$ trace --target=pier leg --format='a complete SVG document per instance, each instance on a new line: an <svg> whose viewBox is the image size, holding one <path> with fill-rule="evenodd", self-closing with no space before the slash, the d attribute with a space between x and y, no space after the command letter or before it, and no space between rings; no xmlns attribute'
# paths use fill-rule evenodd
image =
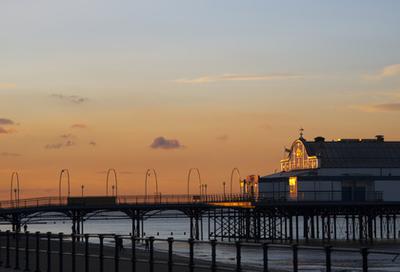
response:
<svg viewBox="0 0 400 272"><path fill-rule="evenodd" d="M314 222L315 224L314 219L314 215L311 215L311 237L313 239L315 239L315 229Z"/></svg>
<svg viewBox="0 0 400 272"><path fill-rule="evenodd" d="M337 218L336 214L334 214L333 219L334 236L334 240L337 240Z"/></svg>
<svg viewBox="0 0 400 272"><path fill-rule="evenodd" d="M396 229L396 216L394 213L393 218L393 238L395 241L397 236Z"/></svg>
<svg viewBox="0 0 400 272"><path fill-rule="evenodd" d="M390 219L389 215L386 215L386 236L389 241L390 238Z"/></svg>
<svg viewBox="0 0 400 272"><path fill-rule="evenodd" d="M328 213L327 218L327 236L329 243L331 240L331 223L330 216Z"/></svg>

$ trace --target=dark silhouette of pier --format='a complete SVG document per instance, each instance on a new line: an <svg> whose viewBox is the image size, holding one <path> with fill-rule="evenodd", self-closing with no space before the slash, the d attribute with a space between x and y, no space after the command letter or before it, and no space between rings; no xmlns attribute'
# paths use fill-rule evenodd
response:
<svg viewBox="0 0 400 272"><path fill-rule="evenodd" d="M84 234L84 223L88 220L98 220L114 218L125 218L131 220L132 226L131 233L137 237L144 237L145 231L143 221L152 216L162 216L157 212L174 211L181 216L188 217L190 224L190 237L196 240L213 239L225 240L266 241L285 243L315 240L326 242L338 240L356 241L366 243L372 243L376 240L395 240L399 238L398 231L398 218L400 211L400 202L385 202L372 198L367 201L309 201L288 199L274 200L267 195L230 194L208 195L160 195L128 196L49 197L22 199L0 202L0 217L3 222L11 224L14 231L19 231L27 224L43 221L71 220L72 224L71 229L73 234ZM202 229L205 222L208 226L206 232Z"/></svg>

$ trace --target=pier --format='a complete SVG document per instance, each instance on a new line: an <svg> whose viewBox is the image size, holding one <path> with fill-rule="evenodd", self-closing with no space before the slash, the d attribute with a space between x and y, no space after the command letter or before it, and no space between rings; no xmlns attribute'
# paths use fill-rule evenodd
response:
<svg viewBox="0 0 400 272"><path fill-rule="evenodd" d="M131 233L137 237L143 238L146 231L143 222L150 217L165 216L162 212L169 212L189 219L190 238L197 240L207 240L214 239L232 241L269 241L275 243L289 243L303 241L313 241L328 242L336 240L354 241L361 243L373 243L380 240L398 240L398 220L400 213L400 202L385 202L377 200L363 201L329 201L277 200L261 194L256 197L246 194L222 194L220 195L169 195L74 197L50 197L23 199L0 202L0 211L1 223L11 225L14 231L19 231L30 224L49 221L72 221L71 233L78 235L84 233L84 223L90 220L123 219L131 220Z"/></svg>

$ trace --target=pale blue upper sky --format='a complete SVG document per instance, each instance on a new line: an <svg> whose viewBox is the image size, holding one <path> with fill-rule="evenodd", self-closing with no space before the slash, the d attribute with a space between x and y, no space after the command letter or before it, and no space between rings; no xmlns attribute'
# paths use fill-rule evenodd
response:
<svg viewBox="0 0 400 272"><path fill-rule="evenodd" d="M21 79L34 85L38 82L47 85L76 82L91 85L96 83L124 87L133 80L138 81L152 79L164 80L227 73L247 74L286 73L321 75L373 72L400 59L400 1L207 1L27 1L3 0L0 5L0 38L1 80L16 82L21 86L27 87Z"/></svg>

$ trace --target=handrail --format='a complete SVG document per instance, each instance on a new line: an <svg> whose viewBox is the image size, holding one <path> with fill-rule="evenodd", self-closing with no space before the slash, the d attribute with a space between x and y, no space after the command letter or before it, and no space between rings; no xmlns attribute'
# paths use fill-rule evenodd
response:
<svg viewBox="0 0 400 272"><path fill-rule="evenodd" d="M270 271L270 265L269 253L276 249L285 250L292 253L292 260L288 262L294 272L299 270L299 261L304 257L297 252L300 250L306 250L319 251L326 256L316 259L317 264L324 267L327 272L342 262L331 258L333 252L347 252L357 254L361 259L361 263L353 262L350 268L361 269L368 272L369 261L374 260L368 256L371 254L380 255L400 256L400 251L379 251L367 247L355 248L346 248L327 245L314 246L297 244L277 244L265 242L261 243L248 243L241 241L236 241L232 243L214 240L204 241L198 241L192 238L186 240L169 237L165 239L159 239L152 236L148 237L141 237L124 235L108 234L67 234L61 233L55 234L50 232L40 233L0 231L0 239L7 241L0 248L6 254L5 266L10 267L10 253L15 253L15 265L14 269L18 270L20 260L25 257L25 271L30 271L29 256L32 255L36 257L36 271L44 270L43 267L51 267L51 256L57 254L61 268L66 255L72 259L72 270L76 271L76 256L84 257L83 262L86 271L90 271L89 267L94 260L98 261L103 272L104 260L113 260L114 267L113 271L119 271L119 262L124 261L130 262L132 268L136 268L137 263L147 263L150 267L149 271L154 271L154 265L165 265L171 272L173 266L182 266L189 267L190 271L194 271L194 268L200 268L209 271L219 271L223 270L230 271L242 271L242 254L243 248L248 247L261 253L262 267L252 267L252 271ZM217 262L217 254L221 253L215 249L221 245L234 247L236 255L236 262L232 264ZM209 244L211 249L211 261L199 262L195 256L194 244ZM176 262L173 257L177 243L185 243L189 246L188 258ZM168 244L167 258L154 259L154 242ZM108 246L114 247L114 251L104 251L104 239L108 239L113 242ZM135 253L140 244L144 244L146 248L139 257ZM128 256L119 254L125 244L132 255ZM90 246L91 242L98 244L99 249L94 251ZM41 257L47 256L47 264L41 262ZM23 237L27 242L19 244L19 242ZM58 248L51 246L52 242L58 244ZM20 251L25 253L22 256L18 255ZM81 244L81 247L76 247L77 242ZM29 247L29 241L32 241L33 245ZM64 246L67 242L70 246ZM46 242L47 246L41 240Z"/></svg>
<svg viewBox="0 0 400 272"><path fill-rule="evenodd" d="M76 203L84 205L130 205L153 204L205 204L228 203L240 203L244 204L249 203L277 203L294 202L325 201L336 201L347 202L333 198L321 199L317 198L310 199L299 197L292 199L288 191L283 191L270 194L261 194L257 195L245 194L214 194L201 196L196 194L190 195L185 194L175 195L163 195L159 194L149 195L129 195L114 197L116 196L97 196L75 197L56 197L58 196L18 199L19 206L15 205L17 200L8 201L0 201L0 209L11 208L26 208L39 207L58 206L77 205ZM299 191L298 195L309 193L323 196L327 194L334 194L342 191ZM372 196L367 200L360 202L366 202L381 201L380 195L383 194L378 191L366 192ZM74 199L79 202L69 202ZM355 202L355 200L351 200L350 202Z"/></svg>

